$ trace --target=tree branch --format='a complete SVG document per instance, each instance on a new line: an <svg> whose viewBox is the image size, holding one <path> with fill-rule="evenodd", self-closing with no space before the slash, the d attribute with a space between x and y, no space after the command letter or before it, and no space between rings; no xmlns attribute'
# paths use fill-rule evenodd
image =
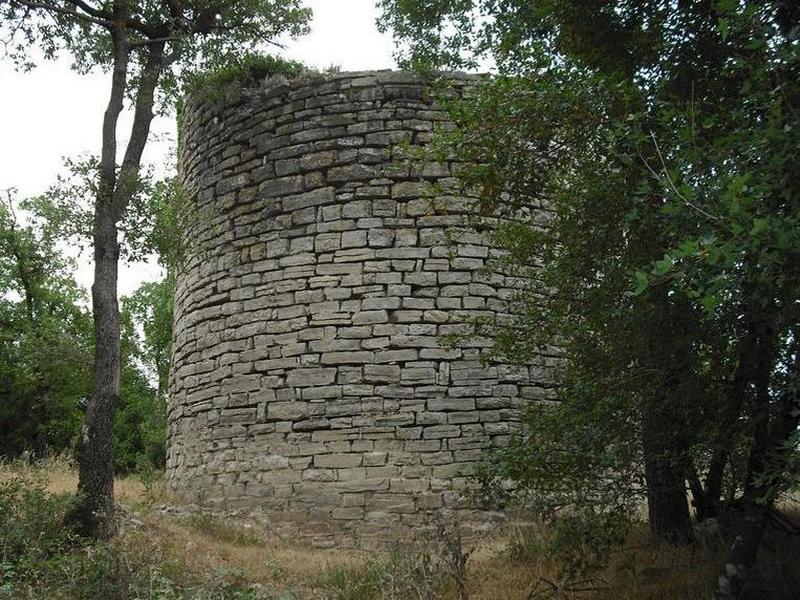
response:
<svg viewBox="0 0 800 600"><path fill-rule="evenodd" d="M110 12L93 7L82 0L66 0L66 1L87 13L87 14L99 19L104 19L110 21L114 18Z"/></svg>
<svg viewBox="0 0 800 600"><path fill-rule="evenodd" d="M244 26L246 22L240 22L229 25L212 25L207 28L202 28L202 24L195 24L192 30L193 33L208 34L215 32L227 32L234 31ZM281 49L286 49L286 46L267 37L261 35L256 32L253 32L253 36L258 38L263 42L272 45Z"/></svg>
<svg viewBox="0 0 800 600"><path fill-rule="evenodd" d="M113 207L115 219L119 220L124 213L132 192L138 180L141 158L148 137L153 116L153 109L155 98L155 92L164 64L164 41L159 42L154 40L152 45L148 46L147 58L143 67L137 90L133 122L131 126L131 134L121 166L116 186L114 190Z"/></svg>
<svg viewBox="0 0 800 600"><path fill-rule="evenodd" d="M181 41L185 38L182 36L175 35L171 36L159 37L132 41L128 44L130 48L139 48L149 46L155 44L161 44L169 42L176 42Z"/></svg>
<svg viewBox="0 0 800 600"><path fill-rule="evenodd" d="M127 72L129 61L129 55L125 33L115 28L112 32L112 37L114 49L114 64L112 72L112 83L110 97L104 115L102 131L102 143L100 169L100 184L96 213L100 208L100 204L109 202L113 196L116 183L116 150L117 146L116 129L119 115L122 111L125 91L127 83Z"/></svg>
<svg viewBox="0 0 800 600"><path fill-rule="evenodd" d="M34 309L33 286L31 279L32 274L30 268L26 267L24 253L20 246L20 237L17 231L17 217L14 208L11 191L7 189L7 203L10 216L9 223L11 234L9 241L9 248L11 253L15 258L19 281L23 289L26 308L26 312L29 326L34 327Z"/></svg>
<svg viewBox="0 0 800 600"><path fill-rule="evenodd" d="M156 28L145 23L136 18L128 17L126 21L126 26L130 29L138 32L150 38L154 38L159 37L160 33Z"/></svg>
<svg viewBox="0 0 800 600"><path fill-rule="evenodd" d="M11 0L11 2L32 9L40 9L48 12L62 14L68 16L77 21L87 22L101 26L107 29L112 29L116 25L110 20L96 17L89 14L80 13L76 10L72 10L52 4L44 2L33 2L29 0Z"/></svg>
<svg viewBox="0 0 800 600"><path fill-rule="evenodd" d="M19 32L23 31L24 25L28 18L32 9L27 6L25 11L21 18L16 19L14 26L9 28L9 32L7 36L0 41L3 45L5 54L9 55L8 49Z"/></svg>
<svg viewBox="0 0 800 600"><path fill-rule="evenodd" d="M715 222L721 222L721 218L704 210L687 199L677 188L672 180L663 156L656 138L655 133L651 132L651 136L665 175L671 189L686 205L705 217ZM645 161L645 163L650 170L654 173L654 172Z"/></svg>

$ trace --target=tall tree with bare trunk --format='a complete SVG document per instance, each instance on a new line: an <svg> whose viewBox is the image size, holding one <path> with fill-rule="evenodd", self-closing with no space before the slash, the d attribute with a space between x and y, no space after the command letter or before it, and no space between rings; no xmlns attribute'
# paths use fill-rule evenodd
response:
<svg viewBox="0 0 800 600"><path fill-rule="evenodd" d="M275 43L280 35L298 36L306 31L311 12L297 0L1 0L0 5L1 32L6 56L23 69L31 68L37 58L53 59L63 50L71 55L76 69L85 73L96 67L109 72L110 94L102 120L102 136L94 202L93 227L94 277L92 295L95 342L93 392L86 411L79 462L80 509L76 512L76 528L84 534L105 537L115 533L111 434L120 386L120 315L117 294L120 241L119 228L140 187L142 157L155 113L180 89L180 78L193 69L210 67L243 50ZM127 100L133 105L133 118L124 152L120 151L118 122Z"/></svg>

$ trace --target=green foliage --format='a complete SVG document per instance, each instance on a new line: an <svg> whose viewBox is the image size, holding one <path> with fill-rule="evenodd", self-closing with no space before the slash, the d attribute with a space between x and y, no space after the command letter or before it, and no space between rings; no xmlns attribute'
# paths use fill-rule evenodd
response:
<svg viewBox="0 0 800 600"><path fill-rule="evenodd" d="M573 401L564 401L552 406L533 405L524 415L524 428L520 434L512 437L508 445L486 456L476 469L475 476L480 482L485 501L495 505L503 505L516 499L534 508L549 520L572 506L613 507L622 512L632 512L641 502L644 490L636 485L639 469L638 431L633 424L626 425L620 418L619 425L612 433L597 426L607 415L616 413L624 417L625 401L619 401L617 406L594 404L585 396ZM522 482L522 489L507 487L507 481Z"/></svg>
<svg viewBox="0 0 800 600"><path fill-rule="evenodd" d="M147 202L149 209L147 225L140 234L140 247L156 255L165 272L162 280L143 283L133 294L122 299L122 346L124 358L121 383L120 406L117 413L114 434L115 446L115 470L124 473L135 471L146 475L152 469L163 469L166 461L167 401L169 369L171 357L174 274L183 257L179 229L179 216L184 199L175 177L155 182Z"/></svg>
<svg viewBox="0 0 800 600"><path fill-rule="evenodd" d="M243 546L257 546L263 544L263 538L254 530L235 523L229 523L224 517L211 513L204 512L192 515L187 518L188 523L196 530L218 541Z"/></svg>
<svg viewBox="0 0 800 600"><path fill-rule="evenodd" d="M438 557L433 557L428 551L414 552L411 548L395 552L384 558L375 558L362 565L341 566L321 574L315 581L315 587L324 591L325 597L337 600L368 600L418 598L424 599L437 597L434 590L445 574L435 562Z"/></svg>
<svg viewBox="0 0 800 600"><path fill-rule="evenodd" d="M33 219L24 224L16 214L17 205L10 193L0 208L0 397L0 454L6 455L28 450L40 453L49 448L70 448L78 434L81 416L80 402L88 395L89 363L91 352L91 317L81 305L86 299L70 274L74 265L59 252L52 229L40 220ZM22 202L23 211L29 206Z"/></svg>
<svg viewBox="0 0 800 600"><path fill-rule="evenodd" d="M599 512L588 506L583 506L577 510L569 511L531 525L520 528L512 534L510 543L507 551L509 558L513 561L525 564L553 563L561 578L566 581L572 580L588 572L597 572L607 567L613 551L624 543L631 528L630 517L623 511L609 511Z"/></svg>
<svg viewBox="0 0 800 600"><path fill-rule="evenodd" d="M581 506L575 512L562 515L552 521L553 532L546 549L547 555L558 560L565 576L574 577L584 573L595 572L607 566L612 551L620 546L625 540L631 524L629 514L621 510L598 510L594 505Z"/></svg>
<svg viewBox="0 0 800 600"><path fill-rule="evenodd" d="M166 397L172 333L172 317L173 271L179 267L183 253L180 243L179 214L184 208L184 199L175 176L157 180L145 175L122 227L124 256L129 260L141 260L154 254L167 273L162 281L145 283L130 296L122 299L123 361L119 409L115 417L113 440L115 454L114 465L117 473L146 472L164 467L166 434ZM82 161L68 161L69 176L63 177L45 195L28 200L24 203L48 237L46 242L53 247L59 240L82 250L91 242L91 215L89 206L75 200L92 197L97 168L97 160L90 158ZM83 355L82 371L74 373L82 378L82 396L72 402L72 419L52 417L48 422L49 427L61 426L70 438L45 443L37 448L41 453L45 448L57 452L67 447L78 436L82 414L78 403L89 396L91 354ZM91 348L90 318L84 309L86 347ZM53 265L63 260L54 246L49 259ZM21 417L25 410L18 406L9 406L8 411ZM74 266L66 262L60 276L71 279L67 269ZM20 437L30 436L22 429L16 429Z"/></svg>
<svg viewBox="0 0 800 600"><path fill-rule="evenodd" d="M149 382L138 369L128 364L123 367L120 398L120 405L116 414L113 432L114 463L115 473L123 475L135 472L147 473L153 469L163 469L166 461L166 420L164 399L158 395Z"/></svg>
<svg viewBox="0 0 800 600"><path fill-rule="evenodd" d="M9 259L19 255L24 262L22 269L7 262L9 292L19 294L25 291L19 273L29 273L43 282L32 286L33 292L44 296L43 288L49 289L50 311L35 311L32 322L36 335L24 335L22 330L7 329L8 349L17 355L3 364L8 372L1 372L0 385L13 386L2 409L5 447L0 447L0 453L13 454L32 448L40 455L72 448L80 433L82 406L91 392L91 316L85 308L86 298L70 274L76 266L62 256L57 243L64 242L82 250L91 242L91 217L89 206L75 200L91 197L97 170L97 160L68 161L69 177L64 177L44 195L20 203L30 217L28 226L17 225L7 208L2 226L7 244L16 243L19 247L7 253ZM115 471L122 474L163 469L165 462L166 420L166 396L171 344L173 275L182 258L178 220L184 201L175 176L156 181L150 176L142 178L142 185L123 226L123 252L129 261L154 254L166 271L164 280L143 284L133 295L122 299L123 349L120 401L113 434ZM39 357L52 353L58 354L42 364ZM57 383L42 381L45 376L59 378ZM19 368L30 363L30 371ZM55 299L62 308L55 310ZM18 312L24 304L17 302Z"/></svg>
<svg viewBox="0 0 800 600"><path fill-rule="evenodd" d="M121 228L123 237L122 252L128 261L150 259L154 255L166 272L161 281L145 283L130 296L122 299L122 316L124 344L124 361L121 383L120 413L116 419L115 444L121 454L115 460L115 466L122 472L129 472L138 465L163 466L166 419L166 395L172 332L172 298L174 282L173 272L180 266L183 254L179 226L180 214L185 208L185 201L175 175L157 180L145 173ZM69 176L63 177L44 195L25 202L51 232L58 232L58 238L82 250L91 243L91 216L89 206L79 200L93 196L97 167L97 160L91 158L81 161L68 161ZM156 389L152 390L150 380L156 381Z"/></svg>
<svg viewBox="0 0 800 600"><path fill-rule="evenodd" d="M166 276L160 281L144 283L131 295L123 299L123 308L128 336L131 341L133 355L152 373L156 375L159 395L163 397L166 394L172 336L172 323L174 279L171 271L167 271ZM136 323L141 327L141 334L135 327Z"/></svg>
<svg viewBox="0 0 800 600"><path fill-rule="evenodd" d="M40 212L44 205L37 199L17 203L10 195L0 209L0 389L3 399L0 409L0 455L13 456L27 450L38 456L74 449L80 433L84 403L90 394L92 345L91 316L85 307L86 297L73 278L74 263L63 255L59 246L62 221L48 211ZM172 281L170 277L162 282L146 284L128 299L124 299L126 340L120 406L114 428L115 467L119 473L163 468L165 461L166 414L165 397L171 339ZM28 216L24 222L15 214L18 208ZM172 256L166 242L159 248L167 248L165 262ZM159 383L154 390L150 376Z"/></svg>
<svg viewBox="0 0 800 600"><path fill-rule="evenodd" d="M800 53L797 6L782 2L645 4L474 0L426 3L382 0L384 26L396 32L405 62L425 68L493 63L499 75L476 85L468 98L449 107L460 128L435 144L466 162L459 175L468 188L479 190L482 215L498 212L509 219L494 230L510 272L525 278L516 301L517 316L511 324L480 324L480 331L495 336L492 357L528 366L543 353L555 366L559 405L532 409L510 447L487 459L479 474L491 498L507 497L508 479L516 483L513 496L527 500L544 513L569 505L580 514L633 515L633 498L649 489L651 502L660 495L649 488L667 471L676 474L681 499L685 477L693 481L694 502L713 513L719 506L718 478L725 481L725 499L735 501L745 490L766 487L771 501L784 488L795 447L770 438L772 432L796 429L800 291L800 190L795 174L800 136L797 107L800 90ZM591 541L597 535L571 523L573 537Z"/></svg>
<svg viewBox="0 0 800 600"><path fill-rule="evenodd" d="M181 219L189 208L189 203L180 186L177 175L174 174L156 181L151 186L144 211L146 215L145 226L140 229L142 248L147 252L156 256L161 266L169 272L177 269L181 264L185 250L182 245L181 226ZM174 160L173 165L178 161Z"/></svg>
<svg viewBox="0 0 800 600"><path fill-rule="evenodd" d="M183 2L179 5L147 2L127 3L123 12L129 21L127 34L135 45L131 57L128 91L132 96L141 80L146 61L144 40L167 36L168 61L160 78L158 99L163 110L169 110L187 82L193 79L193 74L235 61L234 57L254 49L283 35L294 37L307 33L312 11L302 6L300 0L267 1L263 0ZM53 59L65 52L70 55L77 70L85 73L98 66L109 68L113 61L112 36L102 21L112 19L111 5L99 5L94 16L102 22L92 23L91 16L79 6L73 13L57 12L60 4L53 2L29 3L23 0L11 0L0 7L3 25L0 31L6 41L6 54L19 68L28 69L35 67L30 50L36 45L46 59Z"/></svg>
<svg viewBox="0 0 800 600"><path fill-rule="evenodd" d="M67 240L81 251L85 250L92 237L92 213L90 199L96 195L99 164L98 157L89 155L78 158L64 158L64 172L56 175L56 182L44 194L26 200L31 212L35 213L48 228L57 233L58 239Z"/></svg>
<svg viewBox="0 0 800 600"><path fill-rule="evenodd" d="M166 466L167 407L168 378L171 357L174 278L171 270L167 269L165 277L161 281L143 283L134 293L122 299L122 342L123 362L120 397L113 434L115 471L122 474L136 472L146 475L153 469L160 470Z"/></svg>
<svg viewBox="0 0 800 600"><path fill-rule="evenodd" d="M7 599L48 597L93 600L100 598L112 600L267 600L276 597L246 582L240 574L226 570L216 570L200 578L188 575L185 565L166 557L147 532L127 531L124 541L98 542L78 537L64 524L76 498L67 494L55 495L48 492L42 481L22 474L17 474L0 480L0 563L0 598Z"/></svg>
<svg viewBox="0 0 800 600"><path fill-rule="evenodd" d="M35 579L38 570L46 567L76 544L77 540L64 525L64 520L72 506L72 498L68 495L53 496L48 493L41 482L18 476L0 481L0 538L3 542L0 546L0 597L7 597L14 588L14 582Z"/></svg>
<svg viewBox="0 0 800 600"><path fill-rule="evenodd" d="M121 258L128 262L145 261L155 255L164 268L175 269L180 263L184 249L180 246L179 223L182 212L188 209L173 168L168 168L163 177L156 177L151 167L140 174L136 187L132 189L128 209L119 224ZM65 173L58 175L57 180L44 194L26 200L25 204L31 212L35 213L55 238L68 243L82 252L90 248L92 242L93 220L92 200L96 194L99 160L92 155L81 159L66 159L64 165Z"/></svg>
<svg viewBox="0 0 800 600"><path fill-rule="evenodd" d="M233 54L224 62L207 71L193 73L187 77L187 91L198 96L210 101L216 101L225 97L229 93L260 85L267 79L277 76L292 79L311 72L306 66L299 62L272 55L253 53Z"/></svg>
<svg viewBox="0 0 800 600"><path fill-rule="evenodd" d="M325 574L318 580L318 585L332 592L332 597L338 600L375 600L381 597L383 589L383 581L386 570L385 565L377 561L369 563L365 568L340 567Z"/></svg>
<svg viewBox="0 0 800 600"><path fill-rule="evenodd" d="M541 525L536 536L537 558L554 560L564 575L572 577L604 567L614 546L622 542L642 502L646 490L642 484L639 433L633 422L625 423L625 401L618 398L612 399L616 406L610 406L608 402L592 402L594 396L579 396L551 406L533 405L524 415L523 429L506 446L486 455L478 465L474 474L483 501L491 506L522 505L536 514ZM599 426L612 415L617 415L616 428L608 429Z"/></svg>

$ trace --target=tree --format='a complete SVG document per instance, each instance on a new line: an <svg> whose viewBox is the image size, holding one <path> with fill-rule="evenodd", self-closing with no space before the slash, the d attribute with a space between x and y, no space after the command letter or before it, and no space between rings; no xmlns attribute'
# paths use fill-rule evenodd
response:
<svg viewBox="0 0 800 600"><path fill-rule="evenodd" d="M119 252L118 223L124 219L140 183L141 159L158 102L175 94L180 76L192 67L216 63L226 55L265 42L272 42L280 34L298 35L304 32L311 13L299 6L299 0L265 0L184 2L172 0L133 2L122 0L96 2L89 0L4 0L0 9L4 23L7 52L19 67L30 67L29 49L36 44L46 59L64 50L72 54L76 69L85 72L96 66L109 70L111 90L104 116L93 216L93 249L95 269L92 297L95 342L93 390L84 421L79 470L79 491L83 499L75 520L79 532L101 536L114 534L111 430L120 387L120 316L116 290ZM119 165L117 125L126 97L132 102L134 115L127 144Z"/></svg>
<svg viewBox="0 0 800 600"><path fill-rule="evenodd" d="M9 190L0 209L0 384L0 456L14 457L28 451L35 457L74 451L80 438L81 420L90 389L92 345L91 315L87 309L85 294L73 278L74 262L63 255L60 248L65 224L68 231L81 227L79 223L69 223L74 213L65 214L49 195L17 202ZM165 458L166 416L166 382L170 355L173 277L169 268L164 280L144 284L129 297L123 298L120 402L115 417L112 440L115 472L126 473L164 468ZM162 192L175 188L170 182L156 185L149 197L148 210L156 219L139 245L157 252L163 264L173 264L174 215L171 196Z"/></svg>
<svg viewBox="0 0 800 600"><path fill-rule="evenodd" d="M454 114L463 127L451 146L473 165L461 175L491 209L502 191L509 191L516 208L542 207L550 212L546 228L523 218L500 228L496 235L509 251L509 262L529 275L530 285L520 297L520 318L510 327L497 330L496 353L524 363L535 348L556 342L564 352L560 405L549 411L534 411L516 442L494 464L497 473L514 477L542 501L615 503L644 474L652 529L660 537L677 542L691 537L684 489L688 482L699 519L731 509L739 533L717 592L719 598L739 597L775 499L792 483L798 419L798 353L800 313L800 191L793 173L799 145L798 4L785 2L495 2L491 0L428 3L382 0L384 23L413 48L406 56L412 64L464 66L492 59L501 75L484 85ZM568 484L546 466L565 467Z"/></svg>
<svg viewBox="0 0 800 600"><path fill-rule="evenodd" d="M116 473L128 474L134 472L145 476L165 468L166 456L166 392L161 386L160 373L155 372L149 360L148 334L154 323L151 316L153 309L150 305L151 296L140 291L160 287L171 299L172 281L165 280L155 283L146 283L132 295L122 299L122 339L121 350L122 360L120 400L112 433L114 468ZM156 297L156 313L161 304ZM171 324L165 329L168 335L171 331ZM168 369L169 361L167 357L164 367ZM165 350L169 352L170 346L168 341ZM145 331L144 337L140 333L140 328ZM171 309L167 316L171 319Z"/></svg>
<svg viewBox="0 0 800 600"><path fill-rule="evenodd" d="M81 402L89 395L89 376L91 353L91 317L81 303L85 300L82 291L71 276L72 264L58 252L54 230L43 220L32 218L24 224L17 214L17 208L30 208L29 203L17 203L8 190L0 208L0 398L0 455L12 456L28 450L39 456L52 449L63 450L75 445L80 428Z"/></svg>
<svg viewBox="0 0 800 600"><path fill-rule="evenodd" d="M165 272L161 281L143 283L134 293L123 299L122 321L123 325L122 347L125 357L122 376L125 395L122 410L118 415L115 432L115 465L126 470L164 468L166 459L167 401L169 368L171 362L174 277L181 259L180 235L178 229L178 218L183 197L175 176L155 183L148 195L146 211L149 217L138 242L145 250L155 253ZM148 379L156 381L155 389L149 384ZM128 443L120 452L122 440Z"/></svg>

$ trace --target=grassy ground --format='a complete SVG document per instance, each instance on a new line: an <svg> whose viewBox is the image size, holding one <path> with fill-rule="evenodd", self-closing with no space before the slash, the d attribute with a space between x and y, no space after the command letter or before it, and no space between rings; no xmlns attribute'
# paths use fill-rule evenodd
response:
<svg viewBox="0 0 800 600"><path fill-rule="evenodd" d="M76 487L76 472L68 460L52 459L36 467L0 463L0 589L0 598L215 599L337 600L426 599L514 600L519 599L680 600L707 599L724 552L715 549L715 539L702 547L678 549L650 545L644 531L634 531L624 548L614 553L610 566L594 580L560 580L557 568L537 550L542 533L511 526L506 531L476 544L461 544L444 528L435 539L421 539L380 553L315 548L279 539L252 522L216 515L165 509L160 480L119 479L115 491L125 514L121 536L109 543L90 543L70 537L60 522ZM772 532L762 553L752 598L795 599L800 580L800 544L796 538ZM462 570L458 560L469 552L469 557Z"/></svg>

